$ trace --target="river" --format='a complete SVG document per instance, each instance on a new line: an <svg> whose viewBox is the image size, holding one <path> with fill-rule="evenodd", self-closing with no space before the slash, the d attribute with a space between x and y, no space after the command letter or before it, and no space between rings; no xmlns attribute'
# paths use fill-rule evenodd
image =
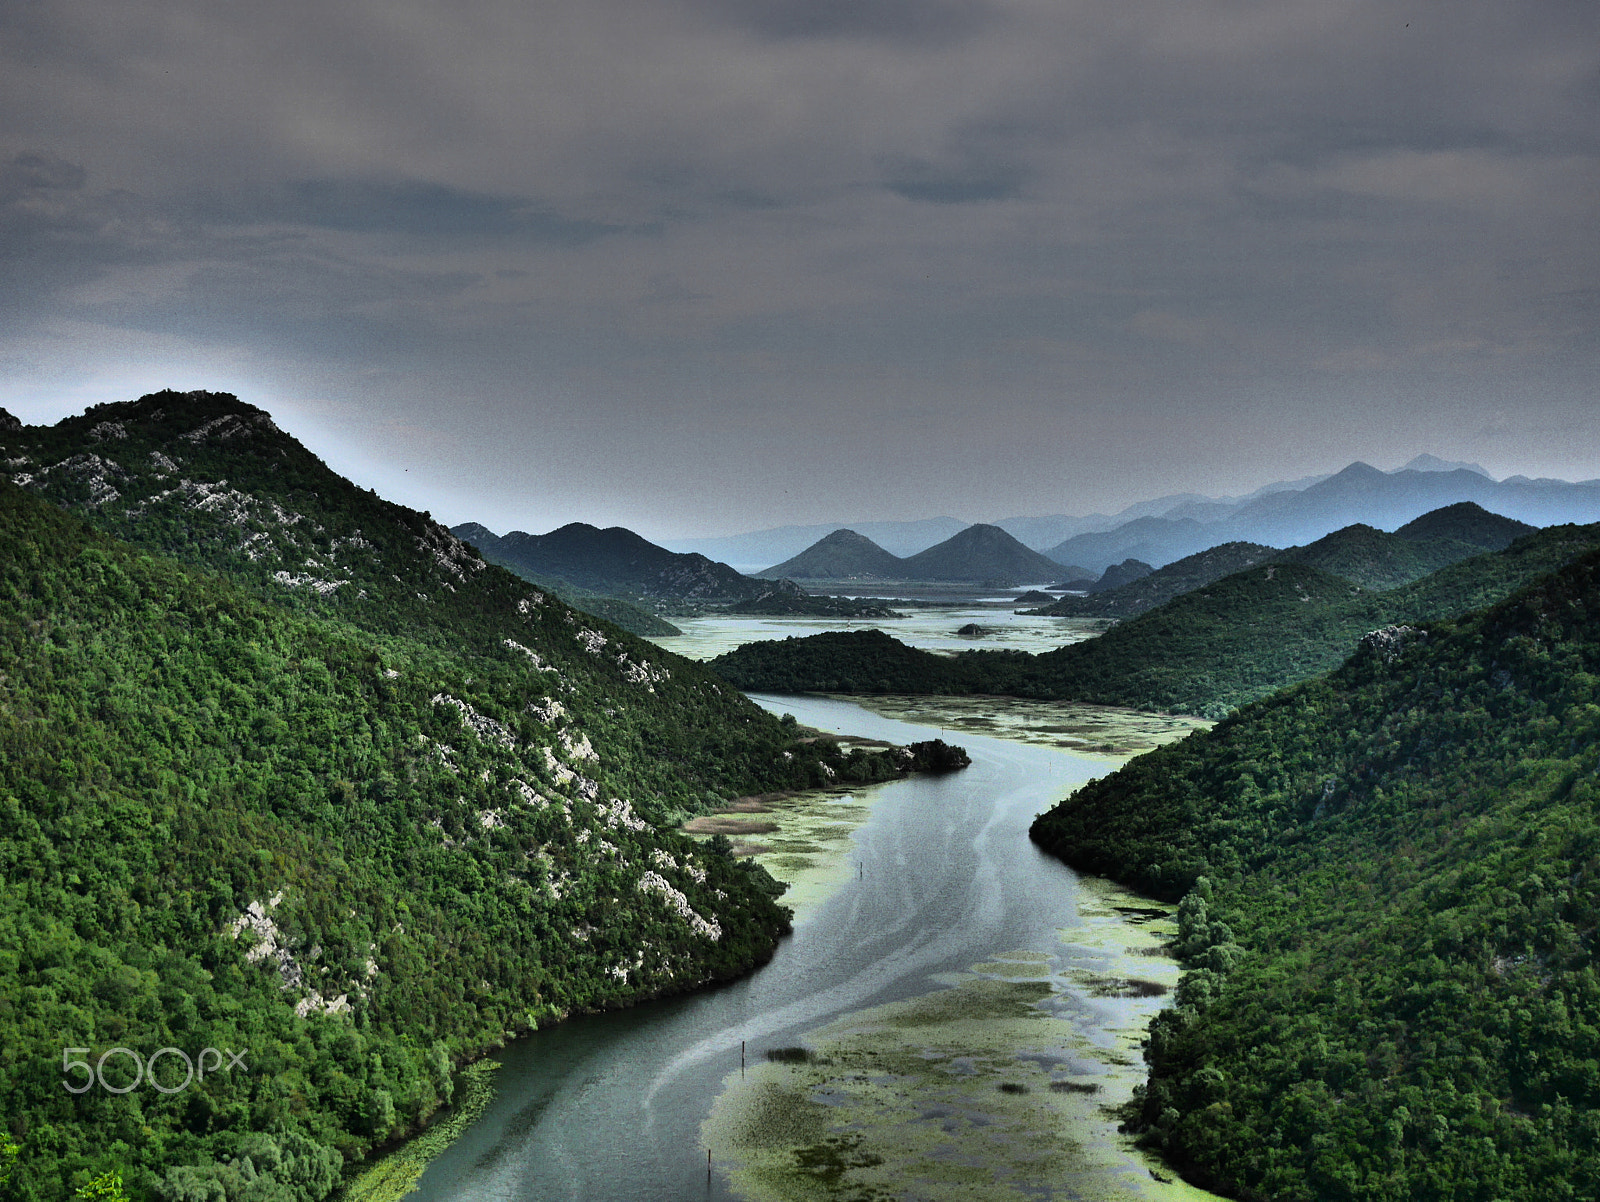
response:
<svg viewBox="0 0 1600 1202"><path fill-rule="evenodd" d="M414 1196L421 1202L490 1199L663 1200L748 1198L756 1176L721 1144L708 1174L708 1115L738 1110L742 1046L751 1078L788 1069L763 1059L766 1050L816 1044L819 1030L920 999L953 996L952 988L981 981L990 992L1033 979L1027 1016L1064 1019L1020 1067L1037 1077L1030 1103L1066 1101L1046 1090L1107 1091L1097 1102L1122 1098L1139 1074L1131 1042L1156 1002L1094 987L1119 971L1116 929L1125 925L1138 943L1135 910L1108 905L1103 883L1086 882L1032 845L1025 832L1033 817L1074 786L1107 770L1106 762L1056 749L962 733L973 764L962 772L877 785L868 820L855 833L856 871L828 899L804 911L768 966L727 987L609 1014L575 1019L518 1041L501 1052L497 1099L479 1121L426 1169ZM1150 1197L1148 1166L1119 1145L1112 1121L1079 1100L1093 1133L1076 1132L1073 1172L1022 1184L1028 1197ZM819 698L757 697L757 702L813 727L902 743L938 736L937 730L878 716L848 702ZM1148 958L1149 976L1177 977L1171 961ZM952 1073L972 1075L971 1057L948 1057ZM923 1048L921 1059L935 1064L943 1053ZM974 1117L975 1129L998 1121L990 1114ZM1069 1085L1072 1074L1087 1074L1091 1084ZM998 1086L1023 1095L1027 1084Z"/></svg>

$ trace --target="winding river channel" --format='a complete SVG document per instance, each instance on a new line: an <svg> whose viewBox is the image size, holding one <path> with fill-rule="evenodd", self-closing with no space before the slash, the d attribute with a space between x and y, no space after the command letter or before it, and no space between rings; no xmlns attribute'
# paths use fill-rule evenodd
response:
<svg viewBox="0 0 1600 1202"><path fill-rule="evenodd" d="M662 1200L780 1197L961 1197L1099 1198L1200 1196L1127 1147L1104 1107L1125 1098L1139 1077L1137 1035L1178 974L1158 949L1168 926L1160 909L1076 874L1032 846L1026 831L1033 817L1077 784L1108 771L1106 759L961 732L973 765L947 777L918 777L873 788L842 882L823 900L805 907L769 965L726 987L621 1012L576 1019L528 1037L503 1050L495 1103L424 1174L413 1197L422 1202L489 1199ZM938 736L939 730L881 717L850 703L820 698L756 697L759 703L821 729L902 743Z"/></svg>

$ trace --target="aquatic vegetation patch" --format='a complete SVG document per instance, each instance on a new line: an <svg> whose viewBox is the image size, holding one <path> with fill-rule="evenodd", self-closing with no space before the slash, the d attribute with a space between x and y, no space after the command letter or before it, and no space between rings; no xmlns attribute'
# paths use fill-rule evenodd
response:
<svg viewBox="0 0 1600 1202"><path fill-rule="evenodd" d="M1083 1082L1065 1079L1057 1079L1050 1082L1049 1089L1054 1092L1069 1092L1085 1094L1095 1094L1100 1092L1101 1086L1093 1082Z"/></svg>
<svg viewBox="0 0 1600 1202"><path fill-rule="evenodd" d="M744 820L720 816L702 816L694 819L684 825L682 829L690 834L722 834L732 836L745 836L765 834L779 830L780 826L777 822Z"/></svg>
<svg viewBox="0 0 1600 1202"><path fill-rule="evenodd" d="M1098 997L1160 997L1170 992L1169 987L1160 983L1136 978L1118 977L1108 977L1095 980L1091 986L1092 995Z"/></svg>
<svg viewBox="0 0 1600 1202"><path fill-rule="evenodd" d="M814 1058L814 1053L809 1049L802 1046L788 1046L777 1048L769 1049L764 1053L766 1060L785 1063L808 1063Z"/></svg>
<svg viewBox="0 0 1600 1202"><path fill-rule="evenodd" d="M1213 723L1200 718L1149 713L1110 706L1061 701L1046 701L994 696L940 696L892 694L862 694L842 698L885 717L958 731L962 730L1089 755L1121 759L1144 752L1210 727Z"/></svg>
<svg viewBox="0 0 1600 1202"><path fill-rule="evenodd" d="M856 1199L1048 1198L1197 1200L1212 1197L1184 1184L1117 1131L1118 1112L1145 1078L1138 1043L1179 973L1172 961L1135 956L1175 934L1170 908L1134 924L1119 909L1139 909L1143 900L1106 882L1087 882L1077 920L1051 949L999 950L968 972L940 976L947 986L913 998L852 1013L805 1035L805 1048L776 1049L743 1076L731 1075L701 1133L739 1196L762 1202ZM805 1124L821 1124L815 1136L786 1139L801 1098Z"/></svg>
<svg viewBox="0 0 1600 1202"><path fill-rule="evenodd" d="M704 837L720 833L736 841L731 852L738 858L752 857L778 880L790 886L780 901L795 911L797 921L823 901L855 872L851 857L854 831L869 817L880 786L872 786L769 793L734 800L715 814L695 818L681 829ZM759 819L733 816L759 813Z"/></svg>

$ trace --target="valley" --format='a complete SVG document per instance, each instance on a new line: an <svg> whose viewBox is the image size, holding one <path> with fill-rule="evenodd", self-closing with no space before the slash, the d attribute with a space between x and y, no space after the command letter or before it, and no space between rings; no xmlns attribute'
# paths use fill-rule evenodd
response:
<svg viewBox="0 0 1600 1202"><path fill-rule="evenodd" d="M233 4L186 0L12 0L0 14L0 1202L1600 1202L1600 4L734 0Z"/></svg>
<svg viewBox="0 0 1600 1202"><path fill-rule="evenodd" d="M39 428L0 420L0 778L8 1139L0 1149L0 1193L39 1202L87 1189L144 1202L315 1202L368 1166L395 1197L420 1170L421 1197L888 1197L908 1180L918 1196L1196 1197L1194 1182L1237 1199L1583 1197L1600 1187L1596 1042L1595 626L1600 525L1527 526L1463 500L1412 516L1392 531L1352 522L1286 549L1236 541L1164 563L1113 562L1078 595L1000 526L972 525L906 557L942 579L763 579L578 522L542 537L458 527L517 565L506 571L432 519L343 480L257 409L225 394L163 392ZM116 1049L176 1049L244 1046L261 1072L171 1089L103 1062ZM1415 484L1367 469L1306 486L1324 508L1353 485L1393 498ZM103 1058L86 1097L60 1091L59 1049ZM831 572L872 553L865 539L828 536Z"/></svg>

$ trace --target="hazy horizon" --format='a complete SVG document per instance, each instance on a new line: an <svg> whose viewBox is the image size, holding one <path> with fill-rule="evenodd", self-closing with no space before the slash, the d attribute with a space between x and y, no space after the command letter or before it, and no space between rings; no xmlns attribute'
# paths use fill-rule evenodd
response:
<svg viewBox="0 0 1600 1202"><path fill-rule="evenodd" d="M616 0L524 6L493 0L241 8L183 0L40 0L0 11L0 403L31 424L164 388L228 390L266 409L341 473L445 520L540 532L576 519L669 540L829 522L1109 513L1164 493L1234 494L1363 461L1388 469L1422 452L1481 464L1494 476L1600 477L1592 426L1600 361L1600 11L1592 5L1229 4L1219 0L1099 7L1016 0Z"/></svg>

